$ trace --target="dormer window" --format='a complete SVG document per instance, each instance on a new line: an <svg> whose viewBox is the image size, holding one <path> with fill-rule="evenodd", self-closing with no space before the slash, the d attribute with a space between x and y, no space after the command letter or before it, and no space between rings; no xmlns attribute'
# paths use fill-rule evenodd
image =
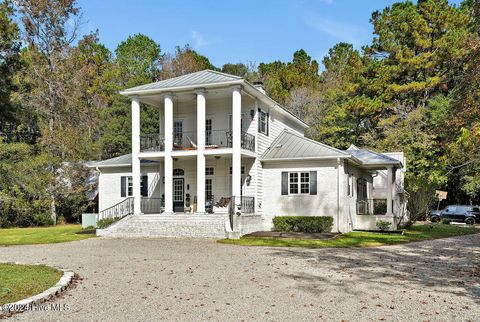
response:
<svg viewBox="0 0 480 322"><path fill-rule="evenodd" d="M268 135L268 129L269 117L269 113L266 112L261 109L258 109L259 116L258 121L258 132L263 134Z"/></svg>

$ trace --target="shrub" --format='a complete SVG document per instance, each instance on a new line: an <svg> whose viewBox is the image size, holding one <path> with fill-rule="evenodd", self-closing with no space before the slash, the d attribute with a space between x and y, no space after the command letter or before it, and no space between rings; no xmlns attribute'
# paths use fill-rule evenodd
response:
<svg viewBox="0 0 480 322"><path fill-rule="evenodd" d="M52 219L51 218L48 214L35 214L33 220L34 218L34 225L37 226L45 226L52 225L54 224Z"/></svg>
<svg viewBox="0 0 480 322"><path fill-rule="evenodd" d="M443 224L448 225L452 222L450 221L452 220L444 218L442 219L441 219L440 223Z"/></svg>
<svg viewBox="0 0 480 322"><path fill-rule="evenodd" d="M384 221L382 220L378 220L376 223L377 228L382 231L386 231L389 230L390 225L391 227L391 222Z"/></svg>
<svg viewBox="0 0 480 322"><path fill-rule="evenodd" d="M291 232L320 233L325 232L330 232L332 228L333 224L333 218L329 216L279 216L273 218L274 229L278 231Z"/></svg>
<svg viewBox="0 0 480 322"><path fill-rule="evenodd" d="M119 220L116 218L105 218L100 220L97 223L97 228L102 229L103 229L109 226Z"/></svg>

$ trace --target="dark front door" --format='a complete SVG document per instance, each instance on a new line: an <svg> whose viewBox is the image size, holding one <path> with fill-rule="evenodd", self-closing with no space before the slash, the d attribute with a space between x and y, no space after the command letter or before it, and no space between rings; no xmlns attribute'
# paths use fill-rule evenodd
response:
<svg viewBox="0 0 480 322"><path fill-rule="evenodd" d="M173 181L173 208L174 212L184 212L184 178L174 178Z"/></svg>

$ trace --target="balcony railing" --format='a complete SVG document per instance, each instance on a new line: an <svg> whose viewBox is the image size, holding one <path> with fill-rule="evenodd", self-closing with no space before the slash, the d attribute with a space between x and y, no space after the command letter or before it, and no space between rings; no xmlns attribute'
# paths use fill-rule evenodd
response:
<svg viewBox="0 0 480 322"><path fill-rule="evenodd" d="M157 133L158 134L149 134L141 135L140 140L140 150L144 152L149 151L164 151L165 145L164 141L164 137Z"/></svg>
<svg viewBox="0 0 480 322"><path fill-rule="evenodd" d="M141 212L145 214L157 214L161 213L162 209L164 206L164 200L161 198L142 198L141 201Z"/></svg>
<svg viewBox="0 0 480 322"><path fill-rule="evenodd" d="M233 144L232 130L212 130L210 131L206 131L205 140L205 145L206 149L225 148L231 148ZM187 131L189 132L173 133L173 150L193 150L197 149L197 138L196 131ZM142 152L155 151L165 151L165 145L164 136L157 134L146 134L141 136L140 143L140 148ZM250 151L255 152L255 136L243 131L241 133L241 148Z"/></svg>
<svg viewBox="0 0 480 322"><path fill-rule="evenodd" d="M173 149L176 150L192 150L197 149L197 146L196 131L186 131L188 132L173 133Z"/></svg>

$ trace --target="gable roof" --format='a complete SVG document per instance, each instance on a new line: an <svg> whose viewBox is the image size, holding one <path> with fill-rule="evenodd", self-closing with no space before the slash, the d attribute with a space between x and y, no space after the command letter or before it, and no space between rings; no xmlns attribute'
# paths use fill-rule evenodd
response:
<svg viewBox="0 0 480 322"><path fill-rule="evenodd" d="M398 160L384 154L378 153L368 149L363 149L359 148L352 144L347 150L347 152L354 156L361 161L363 165L400 165L401 167L401 162Z"/></svg>
<svg viewBox="0 0 480 322"><path fill-rule="evenodd" d="M261 157L262 162L263 161L305 159L312 159L343 158L347 158L351 156L348 153L294 133L284 130L272 143L271 145L264 153Z"/></svg>
<svg viewBox="0 0 480 322"><path fill-rule="evenodd" d="M156 90L173 88L186 87L218 84L222 84L236 82L244 80L240 77L219 72L208 69L164 80L148 84L142 85L127 89L123 90L121 93L126 95L131 92L135 92L145 90Z"/></svg>
<svg viewBox="0 0 480 322"><path fill-rule="evenodd" d="M97 168L106 167L120 167L131 166L132 162L132 155L130 154L125 154L127 155L122 155L117 157L101 161L88 162L86 166L93 168L99 167ZM153 164L158 163L157 161L153 161L149 160L141 159L141 164Z"/></svg>

